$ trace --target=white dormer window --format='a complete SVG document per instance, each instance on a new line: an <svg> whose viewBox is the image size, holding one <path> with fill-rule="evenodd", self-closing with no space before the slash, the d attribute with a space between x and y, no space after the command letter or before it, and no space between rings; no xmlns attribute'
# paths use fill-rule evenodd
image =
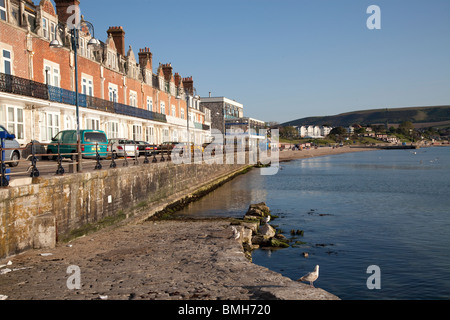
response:
<svg viewBox="0 0 450 320"><path fill-rule="evenodd" d="M50 24L50 39L51 41L56 40L56 24L52 22Z"/></svg>
<svg viewBox="0 0 450 320"><path fill-rule="evenodd" d="M47 18L42 18L42 23L43 37L47 39L51 38L49 36L49 23Z"/></svg>
<svg viewBox="0 0 450 320"><path fill-rule="evenodd" d="M116 69L117 65L117 59L116 54L112 51L108 51L107 56L107 63L111 69Z"/></svg>
<svg viewBox="0 0 450 320"><path fill-rule="evenodd" d="M5 0L0 0L0 20L2 20L6 21L6 5Z"/></svg>

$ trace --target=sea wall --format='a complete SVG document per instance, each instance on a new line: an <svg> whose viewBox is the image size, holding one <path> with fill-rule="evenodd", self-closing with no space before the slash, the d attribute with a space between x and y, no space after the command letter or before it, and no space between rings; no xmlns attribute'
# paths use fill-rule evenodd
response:
<svg viewBox="0 0 450 320"><path fill-rule="evenodd" d="M244 164L174 164L170 162L163 162L98 171L73 174L62 176L50 176L34 179L30 185L0 189L0 259L34 248L53 248L59 240L65 239L74 231L104 221L115 221L115 219L144 219L168 205L181 200L204 188L211 188L220 181L250 167Z"/></svg>

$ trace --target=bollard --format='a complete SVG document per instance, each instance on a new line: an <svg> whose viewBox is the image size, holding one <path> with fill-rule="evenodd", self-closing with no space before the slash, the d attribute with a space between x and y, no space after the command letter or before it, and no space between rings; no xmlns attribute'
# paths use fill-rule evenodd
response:
<svg viewBox="0 0 450 320"><path fill-rule="evenodd" d="M39 177L40 174L38 169L37 168L37 162L38 160L35 154L35 143L36 142L32 141L32 149L31 166L31 171L30 176L31 178L35 178Z"/></svg>
<svg viewBox="0 0 450 320"><path fill-rule="evenodd" d="M58 158L57 156L58 165L56 173L58 175L63 175L64 173L65 172L63 167L62 166L62 159L63 159L60 152L60 141L58 141Z"/></svg>
<svg viewBox="0 0 450 320"><path fill-rule="evenodd" d="M9 185L9 179L6 177L9 177L5 174L7 173L6 166L4 160L5 158L4 143L5 138L1 137L0 146L0 187L8 187Z"/></svg>
<svg viewBox="0 0 450 320"><path fill-rule="evenodd" d="M96 142L96 164L94 170L101 170L102 168L102 166L100 162L100 156L98 150L98 142Z"/></svg>

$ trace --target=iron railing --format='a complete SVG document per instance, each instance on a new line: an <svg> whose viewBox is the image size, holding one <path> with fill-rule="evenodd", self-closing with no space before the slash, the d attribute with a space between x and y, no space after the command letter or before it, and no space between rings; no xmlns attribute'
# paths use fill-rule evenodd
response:
<svg viewBox="0 0 450 320"><path fill-rule="evenodd" d="M129 159L133 158L133 164L136 165L170 161L171 160L170 151L166 150L152 151L144 150L143 155L143 160L139 160L141 157L137 144L135 144L135 153L128 153L124 149L124 155L119 160L112 151L112 143L107 144L109 149L103 153L101 149L102 144L97 143L93 144L80 144L80 150L87 150L81 152L82 156L78 164L77 157L78 153L65 153L61 152L63 146L60 142L56 143L40 143L33 141L23 148L20 148L21 156L21 160L8 160L4 158L4 152L15 149L3 148L0 142L0 187L8 187L13 177L27 177L36 178L42 175L47 175L51 174L62 175L66 173L75 173L77 166L89 170L101 170L105 163L109 164L109 168L116 168L120 160L123 167L129 166ZM57 153L46 153L47 146L52 146L56 147ZM63 144L67 147L69 145L77 149L77 144ZM11 169L6 167L11 165Z"/></svg>
<svg viewBox="0 0 450 320"><path fill-rule="evenodd" d="M44 84L30 80L2 73L0 73L0 91L3 92L16 94L67 104L72 105L76 105L76 93L72 91ZM118 114L137 117L149 120L157 121L167 123L166 115L155 112L126 105L82 94L79 94L79 106L82 107Z"/></svg>

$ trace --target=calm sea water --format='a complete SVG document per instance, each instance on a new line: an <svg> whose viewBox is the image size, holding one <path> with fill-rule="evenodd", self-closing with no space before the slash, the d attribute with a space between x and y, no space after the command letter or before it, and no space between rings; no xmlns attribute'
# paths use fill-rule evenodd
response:
<svg viewBox="0 0 450 320"><path fill-rule="evenodd" d="M260 249L253 252L253 262L280 273L294 280L312 270L316 264L320 265L320 277L314 284L344 299L450 299L450 147L417 149L361 152L299 160L281 164L281 170L275 176L261 176L258 169L239 177L184 209L178 214L199 217L224 216L243 217L249 204L264 201L278 217L270 223L280 229L286 237L302 244L279 250L268 250ZM380 289L368 289L367 282L372 273L367 273L367 268L373 264L380 268ZM291 236L290 230L304 230L304 236ZM308 252L310 257L304 258L302 252Z"/></svg>

